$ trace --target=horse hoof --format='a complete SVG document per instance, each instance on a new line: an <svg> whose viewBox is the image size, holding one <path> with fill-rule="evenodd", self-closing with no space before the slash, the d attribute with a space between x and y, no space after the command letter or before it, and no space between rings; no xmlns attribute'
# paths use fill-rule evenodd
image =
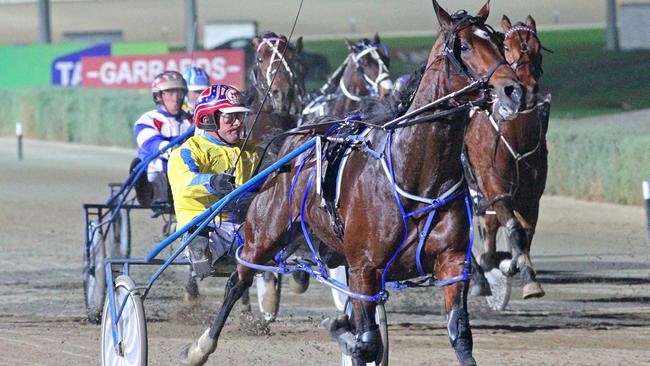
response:
<svg viewBox="0 0 650 366"><path fill-rule="evenodd" d="M293 272L292 275L289 279L289 283L291 291L296 294L302 294L308 289L309 285L309 274L301 271Z"/></svg>
<svg viewBox="0 0 650 366"><path fill-rule="evenodd" d="M460 365L463 366L477 366L477 362L475 360L472 356L470 356L467 358L459 360Z"/></svg>
<svg viewBox="0 0 650 366"><path fill-rule="evenodd" d="M489 284L483 283L485 281L483 278L483 280L472 283L469 290L469 296L474 297L483 297L492 295L491 290L490 292Z"/></svg>
<svg viewBox="0 0 650 366"><path fill-rule="evenodd" d="M543 297L545 293L538 281L534 281L526 284L523 288L523 299L527 299Z"/></svg>
<svg viewBox="0 0 650 366"><path fill-rule="evenodd" d="M209 327L196 342L183 346L179 355L179 364L185 366L200 366L205 364L210 354L214 352L217 345L217 341L209 337Z"/></svg>

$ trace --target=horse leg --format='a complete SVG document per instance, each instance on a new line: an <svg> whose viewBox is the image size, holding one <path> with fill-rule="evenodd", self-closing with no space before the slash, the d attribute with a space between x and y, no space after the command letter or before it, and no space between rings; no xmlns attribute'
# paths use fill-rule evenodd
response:
<svg viewBox="0 0 650 366"><path fill-rule="evenodd" d="M197 300L199 296L199 290L198 285L196 279L192 274L192 272L191 267L188 273L188 280L185 286L185 294L184 298L186 302L192 302Z"/></svg>
<svg viewBox="0 0 650 366"><path fill-rule="evenodd" d="M254 272L240 265L231 275L226 284L224 298L223 302L215 319L209 328L197 340L190 344L182 348L180 355L180 365L196 366L205 364L210 354L216 350L219 335L232 308L237 301L251 285Z"/></svg>
<svg viewBox="0 0 650 366"><path fill-rule="evenodd" d="M187 365L196 366L205 364L210 354L214 352L217 346L219 336L232 309L235 304L244 294L252 284L255 273L255 270L241 265L237 265L237 269L232 273L227 282L224 293L224 299L215 318L210 327L202 334L200 338L191 344L187 345L181 350L180 359L181 365ZM242 250L240 256L244 261L254 263L265 263L272 259L274 255L281 246L279 239L283 233L281 229L274 233L277 236L272 236L256 237L257 241L253 245L248 241ZM246 238L253 237L251 228L247 227ZM271 230L263 232L268 234Z"/></svg>
<svg viewBox="0 0 650 366"><path fill-rule="evenodd" d="M375 320L375 314L376 304L373 302L362 301L352 299L352 320L345 315L332 319L327 319L322 323L329 331L331 336L336 340L343 353L352 356L355 365L364 365L367 363L374 362L378 363L383 351L383 346L380 332ZM376 285L380 279L370 274L375 271L369 271L368 275L360 276L358 272L350 270L350 279L349 277L350 288L353 292L371 295L373 295L378 291Z"/></svg>
<svg viewBox="0 0 650 366"><path fill-rule="evenodd" d="M526 246L520 260L521 264L517 264L520 265L523 284L522 295L524 299L540 297L544 296L545 293L536 277L536 273L530 257L530 252L532 240L534 233L534 224L532 224L527 220L519 212L515 211L515 213L526 235Z"/></svg>
<svg viewBox="0 0 650 366"><path fill-rule="evenodd" d="M536 297L540 297L545 294L536 279L536 275L531 261L529 257L529 249L530 251L528 236L527 232L519 219L515 214L510 203L504 200L496 202L494 206L500 223L505 226L507 234L513 250L513 258L509 266L504 273L510 277L520 271L524 285L523 298L526 299Z"/></svg>
<svg viewBox="0 0 650 366"><path fill-rule="evenodd" d="M469 281L464 281L451 284L444 287L445 305L447 316L447 327L449 339L461 366L475 366L476 362L472 354L473 345L473 341L467 308L467 298L469 285ZM460 253L454 254L442 254L437 260L435 272L437 278L449 278L460 275L459 270L462 270L465 259L465 253Z"/></svg>
<svg viewBox="0 0 650 366"><path fill-rule="evenodd" d="M517 218L515 217L511 203L509 200L502 200L495 202L493 206L496 212L499 224L506 229L508 240L512 247L513 257L508 266L501 266L502 271L508 276L512 276L519 272L523 267L519 265L525 260L522 256L526 251L527 243L526 234Z"/></svg>
<svg viewBox="0 0 650 366"><path fill-rule="evenodd" d="M485 222L484 247L484 252L478 257L478 263L484 271L488 271L498 266L499 264L496 251L496 238L499 225L497 218L493 215L487 215L484 217Z"/></svg>
<svg viewBox="0 0 650 366"><path fill-rule="evenodd" d="M471 283L469 292L470 296L476 297L483 296L491 296L491 291L489 285L489 283L485 277L484 272L473 253L471 259L471 267L472 271L471 276Z"/></svg>
<svg viewBox="0 0 650 366"><path fill-rule="evenodd" d="M274 321L277 315L279 308L281 293L281 285L282 275L269 272L263 272L260 276L256 277L256 283L258 299L258 304L261 312L265 320L269 322Z"/></svg>

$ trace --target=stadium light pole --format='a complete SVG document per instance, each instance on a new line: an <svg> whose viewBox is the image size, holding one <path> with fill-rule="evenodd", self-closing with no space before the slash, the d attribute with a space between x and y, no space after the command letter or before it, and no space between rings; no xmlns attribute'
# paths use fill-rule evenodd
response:
<svg viewBox="0 0 650 366"><path fill-rule="evenodd" d="M617 5L616 0L607 0L607 10L606 14L607 22L607 42L606 49L609 50L618 51L619 49L618 33L617 20Z"/></svg>
<svg viewBox="0 0 650 366"><path fill-rule="evenodd" d="M39 39L40 43L48 44L51 43L50 21L49 0L39 0Z"/></svg>
<svg viewBox="0 0 650 366"><path fill-rule="evenodd" d="M197 30L196 1L194 0L186 0L185 3L186 33L186 48L187 52L191 53L196 50L197 42Z"/></svg>

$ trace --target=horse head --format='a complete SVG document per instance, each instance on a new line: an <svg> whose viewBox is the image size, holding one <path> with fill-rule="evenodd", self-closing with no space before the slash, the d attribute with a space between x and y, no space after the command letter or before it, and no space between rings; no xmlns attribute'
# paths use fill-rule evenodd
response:
<svg viewBox="0 0 650 366"><path fill-rule="evenodd" d="M427 87L433 89L433 93L429 91L416 95L415 104L425 104L430 101L431 95L445 95L474 83L476 87L474 91L453 98L458 102L465 103L480 98L479 92L487 94L491 103L492 114L499 120L509 120L515 118L522 107L523 90L513 70L505 61L500 48L500 41L496 32L489 26L485 22L489 14L489 1L482 7L475 17L462 10L450 15L433 0L433 6L441 28L440 33L430 53L427 69L431 69L435 72L425 72L420 88Z"/></svg>
<svg viewBox="0 0 650 366"><path fill-rule="evenodd" d="M503 39L503 48L506 60L515 71L516 75L526 88L526 107L530 108L534 106L536 102L536 98L539 88L538 83L542 73L542 56L541 52L543 48L536 34L536 24L534 19L529 15L526 19L526 23L518 22L513 26L507 16L503 15L501 23L504 32Z"/></svg>
<svg viewBox="0 0 650 366"><path fill-rule="evenodd" d="M282 115L287 115L294 111L302 110L301 97L305 90L303 68L299 61L299 55L302 50L302 37L298 38L294 46L289 43L285 36L279 36L272 32L266 32L257 37L253 38L252 43L255 50L255 62L252 73L253 82L259 98L263 98L267 92L270 99L273 112Z"/></svg>
<svg viewBox="0 0 650 366"><path fill-rule="evenodd" d="M373 96L383 96L389 94L392 89L392 83L388 69L390 61L387 47L382 44L378 34L376 32L372 41L368 39L362 39L356 44L347 39L346 40L347 47L350 52L347 58L346 66L340 81L340 86L343 92L349 97L348 93L355 97L372 95Z"/></svg>

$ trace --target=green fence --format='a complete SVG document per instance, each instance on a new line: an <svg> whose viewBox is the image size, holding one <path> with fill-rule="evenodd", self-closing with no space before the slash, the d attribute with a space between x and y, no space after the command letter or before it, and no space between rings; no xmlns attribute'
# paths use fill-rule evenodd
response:
<svg viewBox="0 0 650 366"><path fill-rule="evenodd" d="M549 176L546 192L551 194L566 195L584 199L617 203L638 205L642 204L641 183L650 173L650 125L642 125L641 120L630 123L610 123L603 125L596 123L584 123L580 121L562 120L551 121L547 138L549 147Z"/></svg>
<svg viewBox="0 0 650 366"><path fill-rule="evenodd" d="M4 107L0 109L0 135L14 135L16 122L22 122L24 137L29 138L112 146L135 146L132 129L133 123L143 112L155 108L149 91L102 90L76 89L71 88L42 88L44 89L0 90L0 100L3 100Z"/></svg>

